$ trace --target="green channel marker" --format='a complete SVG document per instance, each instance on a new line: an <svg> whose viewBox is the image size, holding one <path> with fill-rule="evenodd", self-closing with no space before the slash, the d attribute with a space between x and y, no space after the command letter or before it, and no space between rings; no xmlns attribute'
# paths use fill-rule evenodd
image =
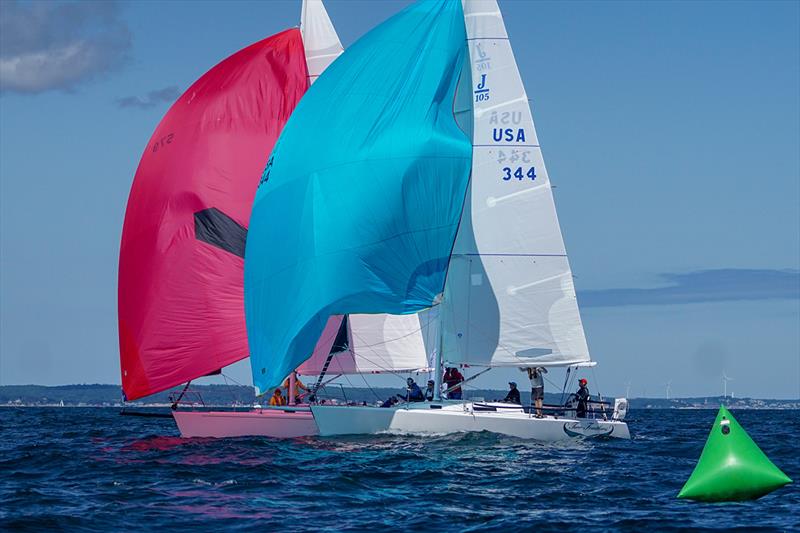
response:
<svg viewBox="0 0 800 533"><path fill-rule="evenodd" d="M696 467L678 495L681 498L710 502L754 500L792 482L762 451L725 407L721 406L713 426Z"/></svg>

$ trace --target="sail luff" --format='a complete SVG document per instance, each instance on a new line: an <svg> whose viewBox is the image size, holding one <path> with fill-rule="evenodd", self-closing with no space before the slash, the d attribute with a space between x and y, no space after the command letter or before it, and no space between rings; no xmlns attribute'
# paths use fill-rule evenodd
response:
<svg viewBox="0 0 800 533"><path fill-rule="evenodd" d="M495 366L564 365L588 361L589 355L579 313L570 269L553 200L551 187L540 149L526 93L519 74L499 7L495 0L463 0L471 65L473 118L473 166L468 196L449 270L443 305L444 357L447 362Z"/></svg>

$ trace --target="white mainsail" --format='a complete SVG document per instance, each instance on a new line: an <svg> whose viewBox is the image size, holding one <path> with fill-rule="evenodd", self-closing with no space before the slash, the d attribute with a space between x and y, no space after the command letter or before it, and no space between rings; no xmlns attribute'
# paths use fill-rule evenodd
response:
<svg viewBox="0 0 800 533"><path fill-rule="evenodd" d="M473 163L470 187L451 259L442 305L443 357L445 364L463 363L495 366L566 365L589 361L589 354L578 308L571 272L558 221L550 184L535 130L527 97L514 57L499 8L495 0L463 0L472 75L471 99L473 110Z"/></svg>
<svg viewBox="0 0 800 533"><path fill-rule="evenodd" d="M304 45L309 76L309 84L313 83L326 68L343 52L343 48L331 21L321 0L303 0L300 29Z"/></svg>

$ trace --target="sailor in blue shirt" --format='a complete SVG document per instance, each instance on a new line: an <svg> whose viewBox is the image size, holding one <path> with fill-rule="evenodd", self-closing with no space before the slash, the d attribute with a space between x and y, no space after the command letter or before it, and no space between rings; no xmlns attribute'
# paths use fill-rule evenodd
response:
<svg viewBox="0 0 800 533"><path fill-rule="evenodd" d="M424 396L422 391L419 386L415 383L414 379L409 377L407 380L407 392L404 398L406 401L413 402L419 402L424 401Z"/></svg>

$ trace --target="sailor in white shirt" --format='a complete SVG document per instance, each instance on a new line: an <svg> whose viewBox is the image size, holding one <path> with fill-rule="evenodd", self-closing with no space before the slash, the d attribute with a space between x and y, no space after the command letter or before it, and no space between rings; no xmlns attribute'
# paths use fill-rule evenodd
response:
<svg viewBox="0 0 800 533"><path fill-rule="evenodd" d="M531 395L532 400L535 405L536 413L536 418L542 418L542 405L544 393L544 385L543 374L547 373L547 369L543 367L530 367L526 369L531 383Z"/></svg>

